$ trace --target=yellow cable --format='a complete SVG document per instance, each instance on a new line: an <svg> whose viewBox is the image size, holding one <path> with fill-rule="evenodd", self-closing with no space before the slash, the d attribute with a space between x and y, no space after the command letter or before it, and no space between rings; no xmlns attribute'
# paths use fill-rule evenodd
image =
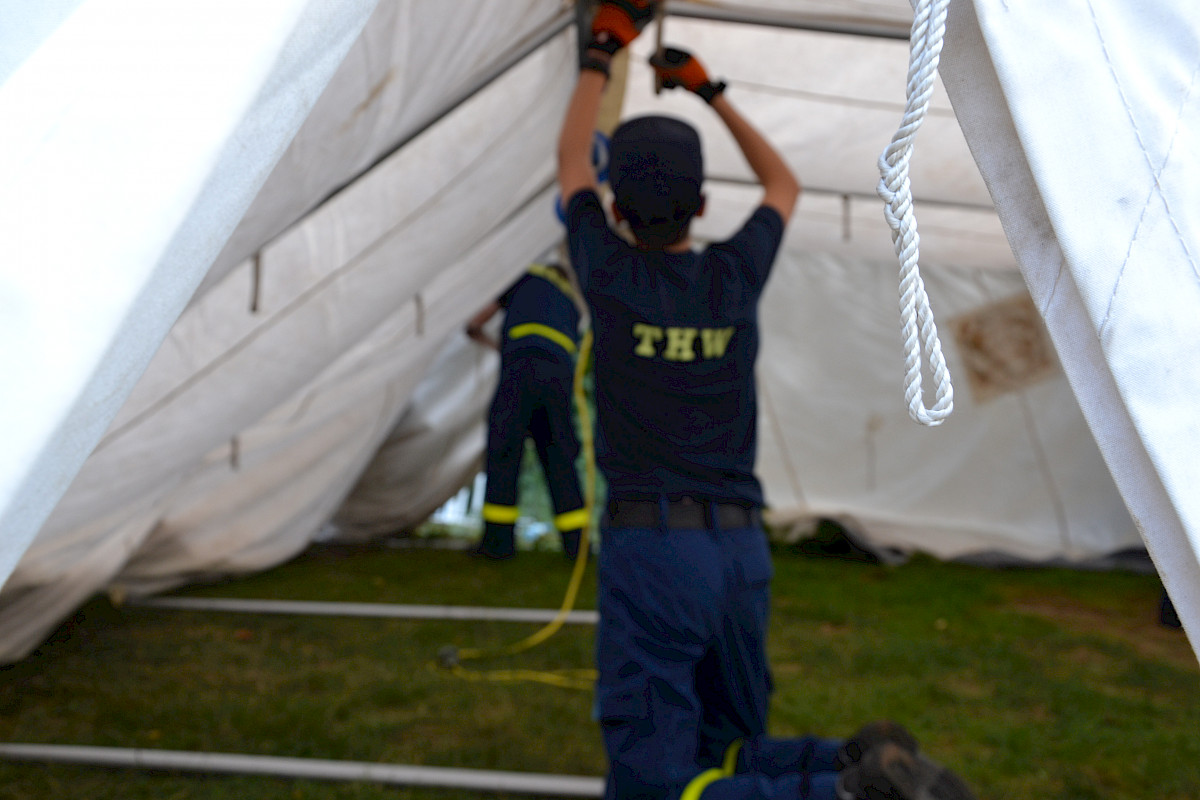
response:
<svg viewBox="0 0 1200 800"><path fill-rule="evenodd" d="M596 470L591 418L584 389L584 378L591 353L592 333L589 328L583 335L574 374L573 394L580 423L580 433L585 465L585 508L587 512L587 524L582 527L579 545L571 578L560 609L550 623L527 638L506 646L492 649L472 648L444 648L439 655L439 665L461 678L469 680L522 681L536 681L567 688L591 690L597 673L592 669L581 669L552 671L508 670L474 671L463 668L458 662L516 654L535 647L557 633L574 606L586 566L591 531L594 525L594 516L596 485Z"/></svg>
<svg viewBox="0 0 1200 800"><path fill-rule="evenodd" d="M595 677L595 671L590 669L543 671L520 669L477 671L470 670L456 664L449 666L443 666L439 669L447 670L458 678L478 682L488 681L503 682L539 682L563 688L587 691L593 688Z"/></svg>

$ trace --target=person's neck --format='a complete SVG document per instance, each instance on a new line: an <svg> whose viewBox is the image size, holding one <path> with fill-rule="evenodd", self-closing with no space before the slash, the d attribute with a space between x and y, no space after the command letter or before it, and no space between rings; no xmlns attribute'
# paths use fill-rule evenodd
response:
<svg viewBox="0 0 1200 800"><path fill-rule="evenodd" d="M660 246L652 246L648 245L634 237L634 245L640 249L648 251L654 250L670 254L677 254L691 251L692 241L689 234L678 241L668 245Z"/></svg>
<svg viewBox="0 0 1200 800"><path fill-rule="evenodd" d="M663 253L670 253L672 254L689 252L691 248L691 236L686 236L671 245L665 245L661 247L653 247L641 242L637 242L637 247L649 251L655 249Z"/></svg>

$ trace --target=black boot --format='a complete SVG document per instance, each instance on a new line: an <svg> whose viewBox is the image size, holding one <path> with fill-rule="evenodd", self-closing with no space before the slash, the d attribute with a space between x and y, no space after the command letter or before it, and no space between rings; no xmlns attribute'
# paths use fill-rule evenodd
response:
<svg viewBox="0 0 1200 800"><path fill-rule="evenodd" d="M568 560L574 562L578 555L581 538L581 529L577 529L569 531L561 531L561 538L562 546L564 557Z"/></svg>
<svg viewBox="0 0 1200 800"><path fill-rule="evenodd" d="M858 763L869 750L886 742L892 742L911 752L916 753L919 747L916 737L902 725L890 720L878 720L866 724L845 742L837 754L836 765L838 769L843 769Z"/></svg>
<svg viewBox="0 0 1200 800"><path fill-rule="evenodd" d="M484 533L478 546L472 551L473 555L496 560L510 559L516 556L514 526L505 524L487 522L485 526Z"/></svg>
<svg viewBox="0 0 1200 800"><path fill-rule="evenodd" d="M946 768L893 742L888 741L867 751L860 762L843 770L838 777L837 788L838 800L976 800L976 796L961 778Z"/></svg>

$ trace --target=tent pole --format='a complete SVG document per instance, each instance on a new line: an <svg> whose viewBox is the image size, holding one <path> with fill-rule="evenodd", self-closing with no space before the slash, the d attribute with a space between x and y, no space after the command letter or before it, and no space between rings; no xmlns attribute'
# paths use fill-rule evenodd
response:
<svg viewBox="0 0 1200 800"><path fill-rule="evenodd" d="M390 785L453 788L485 792L565 797L596 798L604 796L604 778L593 777L400 765L380 763L169 750L13 743L0 745L0 758L15 761L138 768L142 769L268 776L285 778L364 782Z"/></svg>
<svg viewBox="0 0 1200 800"><path fill-rule="evenodd" d="M575 0L575 21L577 32L577 40L579 55L582 56L590 38L590 26L595 4L594 0Z"/></svg>
<svg viewBox="0 0 1200 800"><path fill-rule="evenodd" d="M913 201L923 206L933 206L971 211L995 213L995 207L990 204L917 197ZM859 200L879 201L878 195L874 192L858 191L851 191L804 184L804 193L844 196ZM728 175L705 175L705 182L733 186L760 186L759 182L753 178Z"/></svg>
<svg viewBox="0 0 1200 800"><path fill-rule="evenodd" d="M777 28L909 41L911 31L911 21L889 25L831 21L815 17L803 18L762 10L725 8L699 3L694 0L672 0L666 8L666 14L677 17L712 21L759 25Z"/></svg>
<svg viewBox="0 0 1200 800"><path fill-rule="evenodd" d="M529 608L501 608L439 605L403 605L379 603L289 601L231 598L178 597L151 597L125 600L126 606L173 610L210 611L232 613L282 614L402 619L517 622L530 623L547 623L557 618L558 610ZM595 625L598 619L598 612L577 609L564 617L566 624Z"/></svg>

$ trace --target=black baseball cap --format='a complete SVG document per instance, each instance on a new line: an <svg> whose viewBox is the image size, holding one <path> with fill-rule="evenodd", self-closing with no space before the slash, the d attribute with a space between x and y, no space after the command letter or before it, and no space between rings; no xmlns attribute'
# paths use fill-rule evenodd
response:
<svg viewBox="0 0 1200 800"><path fill-rule="evenodd" d="M695 128L688 123L673 117L653 115L633 118L623 123L614 131L610 144L609 180L617 208L641 242L653 245L667 245L678 241L690 220L700 209L702 201L703 161L700 137Z"/></svg>

